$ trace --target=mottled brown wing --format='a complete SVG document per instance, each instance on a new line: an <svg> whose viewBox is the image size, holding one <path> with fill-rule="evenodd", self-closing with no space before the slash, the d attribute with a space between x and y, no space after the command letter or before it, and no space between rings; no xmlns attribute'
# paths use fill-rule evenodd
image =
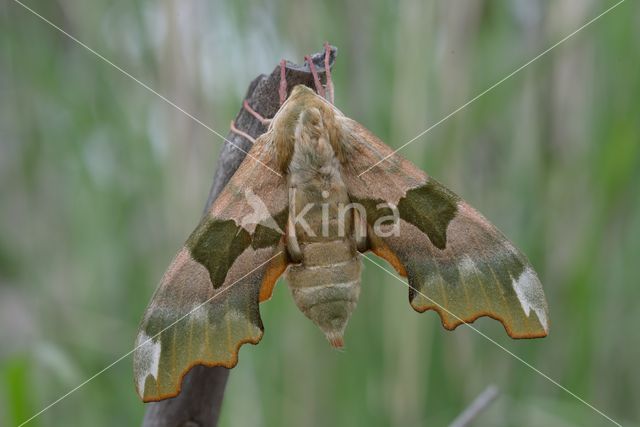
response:
<svg viewBox="0 0 640 427"><path fill-rule="evenodd" d="M270 170L276 168L269 133L257 140L248 155L205 217L191 235L166 272L147 309L140 327L134 354L134 374L137 391L145 402L162 400L179 394L183 376L195 365L232 367L237 363L239 347L245 343L257 343L262 337L263 327L259 312L259 302L269 298L274 283L286 267L287 263L282 236L288 210L286 179Z"/></svg>
<svg viewBox="0 0 640 427"><path fill-rule="evenodd" d="M536 274L526 257L509 242L500 231L459 197L396 153L370 170L371 166L392 153L391 149L363 127L351 119L343 118L343 134L351 162L344 170L344 178L352 200L366 207L371 250L391 263L399 273L408 278L410 303L416 311L434 310L438 312L445 328L450 329L483 316L488 316L501 321L509 335L514 338L546 337L548 330L548 309L543 290ZM396 225L388 221L373 229L376 222L383 216L393 214L392 209L379 207L389 202L396 206L400 219Z"/></svg>

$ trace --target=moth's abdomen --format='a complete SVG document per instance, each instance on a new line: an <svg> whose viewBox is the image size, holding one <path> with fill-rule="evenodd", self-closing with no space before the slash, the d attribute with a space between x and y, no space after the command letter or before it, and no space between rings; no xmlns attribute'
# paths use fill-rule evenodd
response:
<svg viewBox="0 0 640 427"><path fill-rule="evenodd" d="M293 298L299 309L321 329L334 347L342 347L344 330L350 317L356 306L359 297L361 264L352 241L348 239L309 243L303 246L302 253L302 262L289 267L287 274L287 279Z"/></svg>

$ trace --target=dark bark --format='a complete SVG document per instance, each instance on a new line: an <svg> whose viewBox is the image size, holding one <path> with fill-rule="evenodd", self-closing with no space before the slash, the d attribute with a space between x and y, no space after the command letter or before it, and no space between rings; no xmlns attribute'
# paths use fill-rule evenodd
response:
<svg viewBox="0 0 640 427"><path fill-rule="evenodd" d="M142 425L146 427L212 427L217 425L227 380L229 375L229 370L221 367L210 368L202 366L196 366L184 377L181 394L174 398L147 404L146 412ZM206 213L239 166L250 149L251 141L230 131L226 139L232 143L225 141L218 159L213 181L205 209ZM276 66L271 75L260 75L251 82L245 98L256 112L265 117L273 117L279 108L278 88L280 81L280 67ZM308 64L299 65L287 62L286 67L287 88L289 92L295 85L302 84L315 88ZM235 119L236 127L256 138L267 130L256 118L241 108ZM311 56L321 78L324 78L324 51ZM337 49L331 48L330 68L334 63ZM244 152L233 146L241 147Z"/></svg>

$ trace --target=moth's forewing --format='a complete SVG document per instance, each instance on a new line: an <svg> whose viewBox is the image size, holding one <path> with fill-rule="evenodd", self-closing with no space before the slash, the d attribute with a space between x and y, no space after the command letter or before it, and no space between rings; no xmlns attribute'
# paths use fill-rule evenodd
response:
<svg viewBox="0 0 640 427"><path fill-rule="evenodd" d="M274 283L288 265L281 234L286 221L287 201L286 180L258 164L262 162L275 169L275 160L271 153L271 139L266 136L258 139L249 154L166 272L147 309L140 327L134 354L134 375L137 391L145 402L155 401L175 396L179 393L183 376L195 365L234 367L237 362L239 347L245 343L256 343L262 338L263 328L259 312L259 302L269 297Z"/></svg>
<svg viewBox="0 0 640 427"><path fill-rule="evenodd" d="M365 205L370 231L371 250L389 262L409 280L411 305L418 311L434 310L438 312L445 327L450 330L465 322L471 322L482 316L488 316L501 321L510 336L516 338L546 337L548 330L548 309L543 290L535 272L525 256L480 214L456 195L397 154L355 121L343 117L342 122L343 136L352 160L345 169L345 180L351 199ZM379 204L389 202L396 206L400 217L398 235L380 236L372 229L377 219L388 214ZM367 172L371 166L390 155L387 159Z"/></svg>

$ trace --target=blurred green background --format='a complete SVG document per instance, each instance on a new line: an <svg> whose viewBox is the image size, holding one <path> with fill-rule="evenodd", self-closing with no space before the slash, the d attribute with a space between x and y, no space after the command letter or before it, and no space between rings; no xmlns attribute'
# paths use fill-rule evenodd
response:
<svg viewBox="0 0 640 427"><path fill-rule="evenodd" d="M166 266L198 221L210 184L220 139L15 3L5 0L0 9L0 425L15 426L132 348L138 322ZM624 425L640 425L640 261L640 5L629 0L401 151L480 210L526 252L540 275L548 297L552 321L550 337L540 340L511 341L499 323L483 317L474 326ZM225 135L248 85L257 74L270 72L281 57L300 62L304 54L319 50L326 39L340 48L335 70L337 106L396 148L613 4L605 1L463 0L433 2L272 0L268 1L196 0L125 1L31 0L26 4ZM231 373L221 421L222 426L368 426L446 425L489 384L496 384L504 394L476 421L476 426L565 426L610 425L605 419L468 328L445 332L435 313L415 314L407 302L407 288L366 262L360 304L348 328L344 353L332 350L318 329L297 310L284 283L277 286L274 298L261 307L266 333L260 345L242 347L239 364ZM31 427L139 425L144 409L133 389L131 358L126 358L30 423Z"/></svg>

